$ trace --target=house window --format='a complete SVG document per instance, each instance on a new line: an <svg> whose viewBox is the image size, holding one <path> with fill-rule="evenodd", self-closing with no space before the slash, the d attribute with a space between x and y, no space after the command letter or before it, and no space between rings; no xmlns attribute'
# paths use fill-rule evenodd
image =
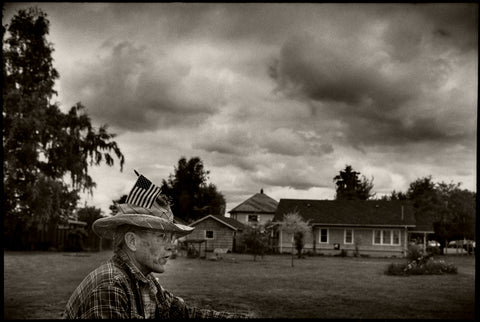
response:
<svg viewBox="0 0 480 322"><path fill-rule="evenodd" d="M373 241L374 244L379 245L400 245L400 231L396 230L374 230Z"/></svg>
<svg viewBox="0 0 480 322"><path fill-rule="evenodd" d="M381 231L379 230L374 230L374 244L381 244Z"/></svg>
<svg viewBox="0 0 480 322"><path fill-rule="evenodd" d="M393 244L396 245L400 245L400 232L398 230L394 230L392 231L393 235Z"/></svg>
<svg viewBox="0 0 480 322"><path fill-rule="evenodd" d="M353 244L353 229L345 229L344 242L346 244Z"/></svg>
<svg viewBox="0 0 480 322"><path fill-rule="evenodd" d="M321 228L320 231L319 238L319 242L322 243L328 243L328 229L324 228Z"/></svg>
<svg viewBox="0 0 480 322"><path fill-rule="evenodd" d="M259 221L258 215L248 215L248 222L255 222L255 223Z"/></svg>
<svg viewBox="0 0 480 322"><path fill-rule="evenodd" d="M213 239L214 237L214 232L210 230L207 230L205 233L206 240L207 239Z"/></svg>
<svg viewBox="0 0 480 322"><path fill-rule="evenodd" d="M383 230L382 233L382 244L391 244L391 231L389 230Z"/></svg>

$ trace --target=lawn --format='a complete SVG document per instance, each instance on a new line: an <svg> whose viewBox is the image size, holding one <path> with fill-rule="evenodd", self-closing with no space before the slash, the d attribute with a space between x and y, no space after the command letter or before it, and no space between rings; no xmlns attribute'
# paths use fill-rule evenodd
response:
<svg viewBox="0 0 480 322"><path fill-rule="evenodd" d="M347 258L320 256L294 260L294 267L290 266L290 256L267 256L254 262L251 255L227 254L223 260L213 261L180 257L169 261L166 273L157 275L162 285L191 304L220 310L249 312L260 318L335 318L396 319L475 319L475 256L453 255L439 257L458 266L458 275L400 277L383 275L389 263L401 261L405 259ZM72 291L89 272L111 256L111 250L98 253L12 252L4 252L4 319L54 319L59 317Z"/></svg>

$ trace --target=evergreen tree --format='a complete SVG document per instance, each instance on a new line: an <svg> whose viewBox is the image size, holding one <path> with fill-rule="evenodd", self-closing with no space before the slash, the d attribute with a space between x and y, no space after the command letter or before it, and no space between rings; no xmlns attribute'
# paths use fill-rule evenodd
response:
<svg viewBox="0 0 480 322"><path fill-rule="evenodd" d="M218 192L216 186L212 184L207 184L209 171L204 169L203 161L198 157L194 157L187 161L185 157L181 157L179 161L174 174L170 174L168 180L162 180L162 193L166 195L172 203L171 208L174 215L187 222L192 222L208 214L223 215L225 210L225 200L222 194Z"/></svg>
<svg viewBox="0 0 480 322"><path fill-rule="evenodd" d="M333 178L336 185L336 193L335 200L367 200L373 197L376 193L372 193L373 185L373 177L369 182L364 175L359 179L360 173L354 170L350 165L346 165L346 168Z"/></svg>
<svg viewBox="0 0 480 322"><path fill-rule="evenodd" d="M113 152L120 161L121 171L124 163L124 156L113 139L116 135L108 133L106 124L97 130L92 127L91 122L82 105L78 103L65 115L53 101L55 95L54 84L59 75L53 64L52 54L54 46L45 39L49 32L49 24L47 14L36 8L18 11L10 23L2 28L3 78L3 167L4 189L3 207L5 228L4 233L10 243L6 247L23 244L18 238L31 227L46 225L51 228L71 214L79 198L78 194L80 190L92 192L95 184L88 174L88 166L99 165L104 160L109 167L115 163L109 152ZM67 183L68 175L72 183Z"/></svg>

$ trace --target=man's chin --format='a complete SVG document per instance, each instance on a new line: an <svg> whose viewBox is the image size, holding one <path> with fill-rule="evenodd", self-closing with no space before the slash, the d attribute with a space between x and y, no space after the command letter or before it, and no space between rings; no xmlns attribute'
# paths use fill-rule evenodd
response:
<svg viewBox="0 0 480 322"><path fill-rule="evenodd" d="M165 272L165 266L163 265L156 265L154 268L154 272L157 273L159 273L160 274Z"/></svg>

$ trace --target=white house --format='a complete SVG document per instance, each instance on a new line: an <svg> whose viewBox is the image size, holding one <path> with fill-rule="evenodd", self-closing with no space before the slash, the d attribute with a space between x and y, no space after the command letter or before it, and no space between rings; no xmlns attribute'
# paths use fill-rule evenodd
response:
<svg viewBox="0 0 480 322"><path fill-rule="evenodd" d="M273 220L278 205L277 201L267 195L263 193L263 189L261 189L260 192L255 194L251 197L229 211L230 217L244 224L252 226L263 225L269 221Z"/></svg>

